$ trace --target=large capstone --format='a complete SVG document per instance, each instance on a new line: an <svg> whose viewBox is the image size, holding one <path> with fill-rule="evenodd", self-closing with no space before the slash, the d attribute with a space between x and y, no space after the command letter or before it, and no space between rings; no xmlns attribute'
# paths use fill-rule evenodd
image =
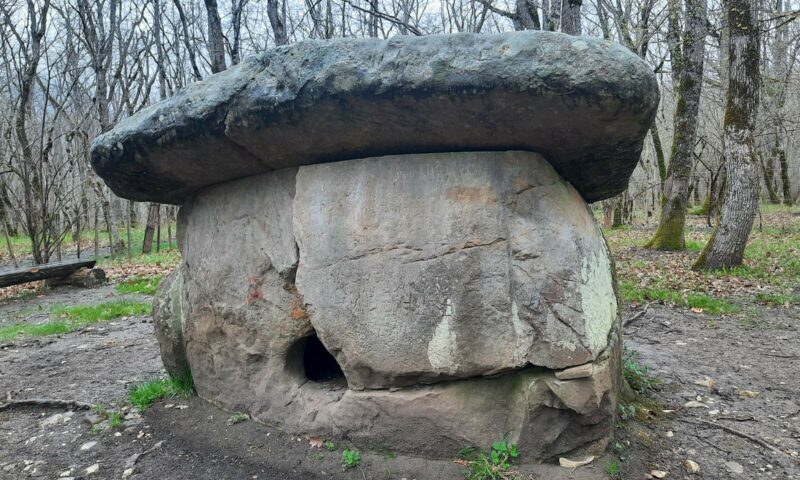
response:
<svg viewBox="0 0 800 480"><path fill-rule="evenodd" d="M466 34L380 39L341 39L303 42L273 49L178 92L174 97L138 112L93 141L92 165L118 195L137 200L181 204L198 188L245 176L288 167L371 156L405 153L520 149L540 152L588 202L607 198L623 191L640 155L643 137L650 126L658 103L658 86L650 68L626 47L600 39L530 31L490 35Z"/></svg>
<svg viewBox="0 0 800 480"><path fill-rule="evenodd" d="M133 115L93 141L92 165L116 193L130 199L182 204L177 224L182 263L159 287L154 304L155 331L167 371L176 378L191 375L201 398L289 432L343 439L363 448L376 446L429 458L453 458L463 447L485 447L508 433L527 463L600 452L611 439L621 378L619 324L613 266L606 243L586 202L607 198L625 189L657 107L658 93L651 69L627 48L602 40L544 32L517 32L493 35L469 34L302 42L273 49L178 92L174 97Z"/></svg>

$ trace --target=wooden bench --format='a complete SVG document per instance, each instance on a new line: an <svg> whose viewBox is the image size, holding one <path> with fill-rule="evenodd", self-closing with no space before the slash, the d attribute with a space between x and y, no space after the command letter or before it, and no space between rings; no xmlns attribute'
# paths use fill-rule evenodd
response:
<svg viewBox="0 0 800 480"><path fill-rule="evenodd" d="M5 270L0 270L0 288L40 280L67 277L82 268L93 268L96 262L95 260L87 260L75 259L45 264Z"/></svg>

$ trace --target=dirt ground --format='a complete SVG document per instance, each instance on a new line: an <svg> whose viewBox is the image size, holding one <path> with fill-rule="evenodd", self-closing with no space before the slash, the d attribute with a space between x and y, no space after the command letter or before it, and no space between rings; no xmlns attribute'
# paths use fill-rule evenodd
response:
<svg viewBox="0 0 800 480"><path fill-rule="evenodd" d="M588 480L608 478L618 464L619 472L612 478L645 479L654 470L667 471L667 478L742 479L757 478L800 479L800 375L800 308L746 308L736 315L712 317L654 303L625 328L625 347L639 352L638 360L664 382L645 403L637 405L635 419L619 421L618 437L609 453L576 470L550 465L521 468L519 478ZM93 431L91 412L56 407L15 407L0 412L0 479L61 478L119 479L133 468L132 479L419 479L462 479L462 467L449 461L429 462L385 452L362 452L362 467L345 471L341 465L341 450L347 443L337 441L337 451L310 447L309 441L254 422L229 423L230 414L194 397L187 400L178 398L161 401L141 414L128 409L121 429ZM0 404L8 399L55 398L120 407L130 386L163 374L152 325L147 317L129 317L63 335L25 339L0 346ZM10 300L0 304L0 323L42 320L52 304L96 303L117 296L111 286L87 290L62 287L33 298ZM687 458L701 466L697 474L688 474L682 465ZM623 310L623 319L634 317L642 308ZM96 465L96 473L86 474Z"/></svg>

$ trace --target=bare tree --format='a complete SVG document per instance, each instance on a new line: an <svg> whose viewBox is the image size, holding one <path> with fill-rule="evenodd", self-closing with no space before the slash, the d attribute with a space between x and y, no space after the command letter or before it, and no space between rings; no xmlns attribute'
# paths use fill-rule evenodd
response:
<svg viewBox="0 0 800 480"><path fill-rule="evenodd" d="M708 270L741 266L745 248L759 205L759 182L753 135L758 107L761 82L760 65L760 33L752 3L746 0L724 0L723 5L728 20L729 50L729 71L724 121L724 151L728 173L727 188L720 218L714 231L695 265L696 269Z"/></svg>
<svg viewBox="0 0 800 480"><path fill-rule="evenodd" d="M672 50L678 56L673 56L673 69L678 68L677 102L674 119L674 129L671 158L665 183L660 222L654 237L647 246L651 248L663 250L685 250L685 219L688 206L699 110L700 98L703 81L707 7L706 0L686 0L685 5L686 11L682 43L679 54L676 44ZM672 19L677 8L677 0L669 0L671 23L675 29Z"/></svg>
<svg viewBox="0 0 800 480"><path fill-rule="evenodd" d="M27 39L24 38L25 32L20 33L14 26L10 11L3 5L4 24L8 26L17 42L21 58L21 73L19 81L19 99L17 105L14 129L21 152L21 166L15 170L23 185L24 207L23 211L25 229L31 240L33 258L36 263L46 263L48 255L44 250L43 239L47 234L44 213L41 208L46 205L46 199L43 194L44 185L43 170L34 155L32 143L28 134L28 120L31 115L31 105L39 64L43 54L43 41L47 27L47 17L51 1L46 0L38 10L32 0L27 0Z"/></svg>
<svg viewBox="0 0 800 480"><path fill-rule="evenodd" d="M220 72L226 69L224 40L220 16L216 0L204 0L207 13L208 33L208 41L211 69L212 73Z"/></svg>
<svg viewBox="0 0 800 480"><path fill-rule="evenodd" d="M274 40L277 45L284 45L288 44L288 38L285 23L285 9L279 9L279 0L267 0L267 11L269 19L273 32Z"/></svg>

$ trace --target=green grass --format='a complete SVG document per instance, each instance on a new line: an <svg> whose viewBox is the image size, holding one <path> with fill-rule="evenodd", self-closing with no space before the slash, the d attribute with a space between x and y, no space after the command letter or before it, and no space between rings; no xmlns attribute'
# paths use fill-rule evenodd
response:
<svg viewBox="0 0 800 480"><path fill-rule="evenodd" d="M7 341L12 340L20 336L43 336L67 333L72 330L66 322L48 322L41 324L14 324L0 327L0 341Z"/></svg>
<svg viewBox="0 0 800 480"><path fill-rule="evenodd" d="M157 379L145 382L134 387L129 392L129 402L140 410L144 410L158 400L166 398L178 397L187 398L193 393L193 386L190 375L185 379Z"/></svg>
<svg viewBox="0 0 800 480"><path fill-rule="evenodd" d="M704 313L715 314L727 314L739 311L739 307L730 303L723 299L700 293L687 293L655 287L639 287L628 281L622 281L620 284L620 296L624 302L633 302L644 303L648 301L660 301L666 303L689 308L702 309Z"/></svg>
<svg viewBox="0 0 800 480"><path fill-rule="evenodd" d="M688 251L695 252L701 252L703 249L706 243L687 239L685 243L686 243L686 247Z"/></svg>
<svg viewBox="0 0 800 480"><path fill-rule="evenodd" d="M162 278L162 276L145 277L132 277L118 284L115 288L118 293L128 294L129 293L138 293L148 295L154 295L158 285Z"/></svg>
<svg viewBox="0 0 800 480"><path fill-rule="evenodd" d="M122 415L116 411L111 411L108 416L108 425L110 429L119 428L122 424Z"/></svg>
<svg viewBox="0 0 800 480"><path fill-rule="evenodd" d="M98 265L102 267L114 267L132 264L145 265L157 265L168 266L177 265L180 261L180 252L174 247L170 249L163 248L159 253L154 251L148 254L135 253L131 259L128 259L126 255L122 255L112 258L104 258L98 260Z"/></svg>
<svg viewBox="0 0 800 480"><path fill-rule="evenodd" d="M800 304L800 295L796 294L778 294L756 293L755 298L757 302L769 305L777 306L790 305L795 305Z"/></svg>
<svg viewBox="0 0 800 480"><path fill-rule="evenodd" d="M125 316L133 316L150 315L152 307L150 303L128 300L119 300L93 305L82 305L65 307L59 306L53 308L52 314L58 317L69 319L70 323L82 326L102 321L106 321Z"/></svg>
<svg viewBox="0 0 800 480"><path fill-rule="evenodd" d="M114 301L93 305L84 305L67 307L61 306L52 307L51 316L58 318L41 324L16 323L0 327L0 341L8 341L23 336L43 336L63 334L103 321L107 321L123 316L148 315L151 311L151 305L145 302L125 301Z"/></svg>

